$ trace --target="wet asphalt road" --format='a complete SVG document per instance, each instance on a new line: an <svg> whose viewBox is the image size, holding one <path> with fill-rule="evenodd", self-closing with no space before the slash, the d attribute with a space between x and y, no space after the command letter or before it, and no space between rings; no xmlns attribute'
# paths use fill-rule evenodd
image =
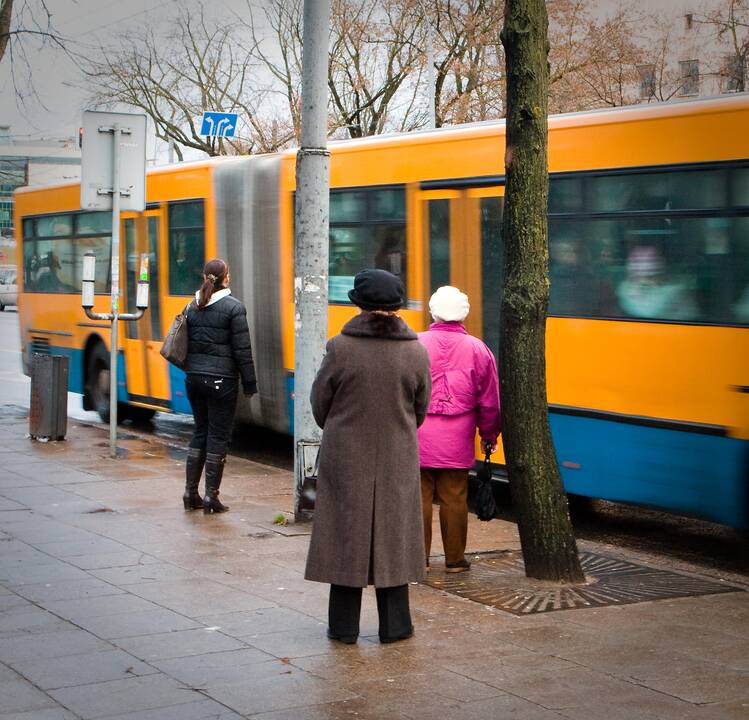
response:
<svg viewBox="0 0 749 720"><path fill-rule="evenodd" d="M613 503L572 498L572 511L576 534L579 538L635 550L655 557L662 556L727 573L749 577L749 534L711 523L652 510ZM28 407L29 381L21 373L18 317L13 310L0 313L0 405ZM261 428L241 426L235 430L231 446L232 454L269 465L286 469L293 468L293 444L291 438ZM137 427L126 422L121 428L121 432L154 435L177 447L184 447L189 440L191 429L190 417L158 414L154 422ZM99 425L98 415L82 410L79 396L70 394L68 407L69 415L77 421ZM508 493L502 493L503 505L501 517L512 519Z"/></svg>

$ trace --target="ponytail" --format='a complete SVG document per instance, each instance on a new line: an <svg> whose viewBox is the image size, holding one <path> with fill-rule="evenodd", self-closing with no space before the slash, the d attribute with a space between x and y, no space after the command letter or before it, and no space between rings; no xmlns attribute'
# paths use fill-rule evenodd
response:
<svg viewBox="0 0 749 720"><path fill-rule="evenodd" d="M223 283L228 273L229 269L227 263L221 259L213 259L206 264L203 271L204 281L199 290L197 304L199 310L203 310L208 304L214 292L223 288Z"/></svg>

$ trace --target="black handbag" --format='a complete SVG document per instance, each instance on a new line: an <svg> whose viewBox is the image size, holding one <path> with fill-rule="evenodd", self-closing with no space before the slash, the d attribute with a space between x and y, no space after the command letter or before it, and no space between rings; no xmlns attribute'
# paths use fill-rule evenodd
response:
<svg viewBox="0 0 749 720"><path fill-rule="evenodd" d="M497 511L497 507L492 490L490 453L487 452L483 463L477 474L478 485L475 502L475 507L477 518L482 521L491 521L495 516Z"/></svg>
<svg viewBox="0 0 749 720"><path fill-rule="evenodd" d="M180 314L176 316L163 342L160 353L164 358L172 364L181 369L185 368L187 362L188 348L188 334L187 313L189 308L192 303L189 303Z"/></svg>

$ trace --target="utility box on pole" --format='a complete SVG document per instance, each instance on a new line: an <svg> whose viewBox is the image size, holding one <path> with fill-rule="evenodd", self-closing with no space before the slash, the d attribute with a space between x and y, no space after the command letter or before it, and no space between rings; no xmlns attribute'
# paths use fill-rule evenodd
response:
<svg viewBox="0 0 749 720"><path fill-rule="evenodd" d="M327 336L329 231L329 154L327 150L327 91L330 0L305 0L304 6L301 144L297 154L295 220L295 334L294 423L295 445L294 510L296 519L303 519L309 512L299 506L303 479L309 475L309 447L320 443L321 433L314 420L310 402L310 392L314 378L323 358Z"/></svg>

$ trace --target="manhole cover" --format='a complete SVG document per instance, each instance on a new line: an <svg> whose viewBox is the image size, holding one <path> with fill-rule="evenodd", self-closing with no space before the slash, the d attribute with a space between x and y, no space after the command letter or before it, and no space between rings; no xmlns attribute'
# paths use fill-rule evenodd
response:
<svg viewBox="0 0 749 720"><path fill-rule="evenodd" d="M664 599L743 591L741 588L645 566L589 552L580 552L582 568L589 582L581 586L561 586L525 578L521 554L507 551L487 553L472 557L471 571L450 575L435 566L425 582L428 586L518 615L564 610L627 604Z"/></svg>

